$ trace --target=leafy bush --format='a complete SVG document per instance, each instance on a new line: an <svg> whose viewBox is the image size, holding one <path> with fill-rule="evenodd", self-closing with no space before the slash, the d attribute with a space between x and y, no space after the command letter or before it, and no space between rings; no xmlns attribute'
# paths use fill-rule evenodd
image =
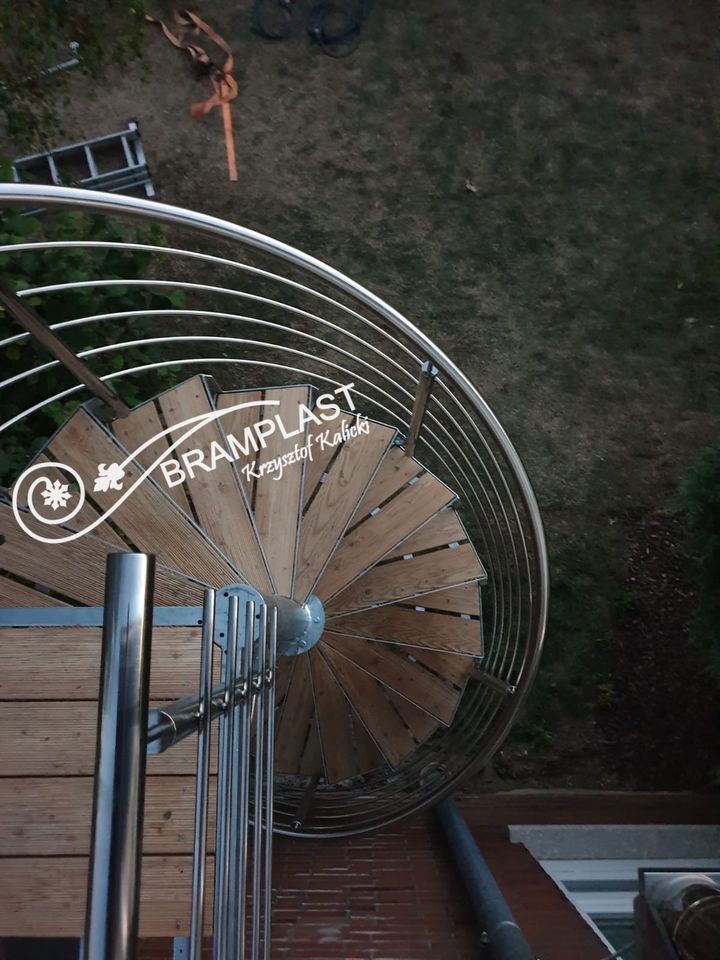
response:
<svg viewBox="0 0 720 960"><path fill-rule="evenodd" d="M55 283L139 279L148 275L152 253L124 248L69 248L0 252L0 272L4 282L16 291ZM176 291L161 292L120 283L102 287L83 286L24 299L48 324L104 313L181 307L183 295ZM0 210L0 245L16 244L40 239L52 241L120 241L133 238L145 243L162 244L162 232L153 227L132 231L104 218L70 212L27 217L11 210ZM80 403L88 399L85 389L64 400L55 401L4 432L0 444L0 483L9 484L37 451ZM0 424L37 403L77 383L63 366L57 364L0 391ZM143 337L150 320L137 316L62 328L58 334L73 352ZM167 357L161 347L129 347L88 358L86 362L98 376L125 368L158 361ZM143 375L113 381L113 386L130 407L175 382L175 372L169 367ZM30 336L0 349L3 374L36 367L52 359ZM0 340L21 332L0 309Z"/></svg>
<svg viewBox="0 0 720 960"><path fill-rule="evenodd" d="M699 608L694 627L695 636L709 651L714 671L720 680L720 440L703 451L687 473L681 487L680 504L687 514L690 533L690 549L697 560L700 579L699 588Z"/></svg>
<svg viewBox="0 0 720 960"><path fill-rule="evenodd" d="M58 125L58 107L62 103L71 74L79 70L92 82L102 77L112 63L122 64L140 55L144 28L142 0L24 0L20 4L4 0L0 6L0 116L4 121L9 135L16 143L27 144L44 140L44 135ZM78 42L80 64L74 71L46 73L54 64L69 59L69 42Z"/></svg>

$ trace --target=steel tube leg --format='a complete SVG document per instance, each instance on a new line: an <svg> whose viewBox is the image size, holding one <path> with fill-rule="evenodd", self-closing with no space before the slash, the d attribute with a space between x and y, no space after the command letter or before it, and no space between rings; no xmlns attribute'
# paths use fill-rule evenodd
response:
<svg viewBox="0 0 720 960"><path fill-rule="evenodd" d="M143 554L120 553L110 555L107 560L102 643L101 675L84 953L87 960L130 960L134 957L138 931L139 889L142 843L154 570L154 556Z"/></svg>
<svg viewBox="0 0 720 960"><path fill-rule="evenodd" d="M261 885L263 861L262 856L262 816L264 781L263 776L265 757L265 746L264 742L266 722L265 717L267 702L266 668L267 650L267 606L263 606L260 613L259 630L259 642L256 649L255 675L253 679L254 697L255 761L253 791L254 828L252 842L251 946L250 951L251 960L260 960L261 926Z"/></svg>
<svg viewBox="0 0 720 960"><path fill-rule="evenodd" d="M191 914L191 927L189 960L201 960L202 954L206 867L208 807L208 789L210 765L210 753L213 643L216 597L215 590L207 589L204 596L203 621L201 642L200 691L198 711L199 721L196 772L196 783Z"/></svg>
<svg viewBox="0 0 720 960"><path fill-rule="evenodd" d="M272 861L274 785L275 692L276 688L277 632L277 610L271 607L268 618L267 683L267 695L265 753L265 806L264 891L263 902L264 906L263 927L263 960L269 960L271 939L272 875Z"/></svg>

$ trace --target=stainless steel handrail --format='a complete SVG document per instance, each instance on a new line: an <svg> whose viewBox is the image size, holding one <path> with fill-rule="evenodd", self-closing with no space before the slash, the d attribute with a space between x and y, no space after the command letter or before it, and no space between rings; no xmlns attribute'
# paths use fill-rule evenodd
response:
<svg viewBox="0 0 720 960"><path fill-rule="evenodd" d="M389 823L450 793L472 766L486 762L505 736L533 680L541 652L547 615L548 569L542 525L532 489L510 440L477 390L443 352L397 311L348 277L293 248L225 221L153 202L80 190L18 184L0 186L0 204L93 210L108 215L164 224L179 235L202 233L201 250L136 243L101 243L73 241L23 243L2 252L65 246L147 250L157 259L151 281L136 281L137 286L184 286L187 298L208 299L207 308L176 312L206 315L222 335L212 341L231 355L197 356L200 340L146 336L135 343L165 342L169 351L192 350L193 355L172 357L165 362L205 373L209 365L238 370L251 377L263 370L265 386L296 382L298 377L320 387L351 374L373 415L407 431L422 362L429 361L440 370L417 441L417 456L459 493L466 525L491 575L484 604L487 684L471 680L451 729L427 742L393 774L374 773L334 788L318 785L310 817L298 832L309 835L338 835ZM284 778L276 792L276 829L290 831L304 781ZM10 428L50 402L77 394L81 387L72 387L32 404L0 429ZM163 366L149 363L115 371L102 379L130 378L139 383L146 372ZM239 296L252 307L253 317L222 310L217 300ZM95 322L123 323L121 316L101 313L52 325L56 328ZM421 769L442 756L445 780L421 783ZM186 270L189 257L211 276L190 284L174 265ZM238 257L205 253L209 238L234 247ZM68 284L51 284L23 294L44 297ZM118 281L89 282L99 295ZM6 389L30 372L14 370ZM260 290L234 288L234 283L263 285ZM89 363L101 351L85 351Z"/></svg>

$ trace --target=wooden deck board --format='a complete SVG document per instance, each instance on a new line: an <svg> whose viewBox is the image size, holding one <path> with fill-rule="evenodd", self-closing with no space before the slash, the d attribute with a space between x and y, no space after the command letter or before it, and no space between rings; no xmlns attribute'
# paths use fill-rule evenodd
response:
<svg viewBox="0 0 720 960"><path fill-rule="evenodd" d="M100 672L101 648L101 629L88 627L74 628L0 628L0 700L92 700L97 698ZM150 694L155 699L173 700L197 692L199 683L199 629L182 627L155 627L152 632L152 652Z"/></svg>
<svg viewBox="0 0 720 960"><path fill-rule="evenodd" d="M406 486L374 514L369 516L344 536L313 592L322 600L326 601L351 583L383 557L452 501L456 497L448 487L426 472L414 485Z"/></svg>
<svg viewBox="0 0 720 960"><path fill-rule="evenodd" d="M376 604L385 604L418 597L433 591L478 580L486 575L471 545L465 544L453 549L446 549L430 552L407 560L403 559L395 560L376 566L334 597L327 607L328 615L347 613L368 608Z"/></svg>
<svg viewBox="0 0 720 960"><path fill-rule="evenodd" d="M0 878L0 898L2 902L2 935L9 937L79 937L83 935L86 902L87 858L77 857L35 858L4 858ZM147 856L143 858L139 933L141 937L189 935L191 880L191 857ZM213 877L213 857L208 859L206 907L206 931L210 930Z"/></svg>
<svg viewBox="0 0 720 960"><path fill-rule="evenodd" d="M91 701L13 701L0 703L0 777L20 777L91 776L94 772L98 703ZM148 756L147 775L195 774L196 744L191 736L163 754ZM163 705L166 701L151 701L151 708ZM214 750L210 767L215 768Z"/></svg>
<svg viewBox="0 0 720 960"><path fill-rule="evenodd" d="M89 853L93 787L93 777L0 778L0 857L15 856L85 856ZM149 776L146 781L143 848L146 854L187 854L192 851L193 839L195 776ZM210 852L214 851L215 777L210 782L209 824L208 843Z"/></svg>

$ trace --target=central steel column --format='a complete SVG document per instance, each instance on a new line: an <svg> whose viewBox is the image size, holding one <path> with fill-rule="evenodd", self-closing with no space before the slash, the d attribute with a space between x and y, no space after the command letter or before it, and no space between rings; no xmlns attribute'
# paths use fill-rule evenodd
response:
<svg viewBox="0 0 720 960"><path fill-rule="evenodd" d="M82 952L86 960L130 960L134 958L138 931L139 887L142 847L144 794L153 599L154 557L146 554L119 553L107 556L96 760L85 938Z"/></svg>

